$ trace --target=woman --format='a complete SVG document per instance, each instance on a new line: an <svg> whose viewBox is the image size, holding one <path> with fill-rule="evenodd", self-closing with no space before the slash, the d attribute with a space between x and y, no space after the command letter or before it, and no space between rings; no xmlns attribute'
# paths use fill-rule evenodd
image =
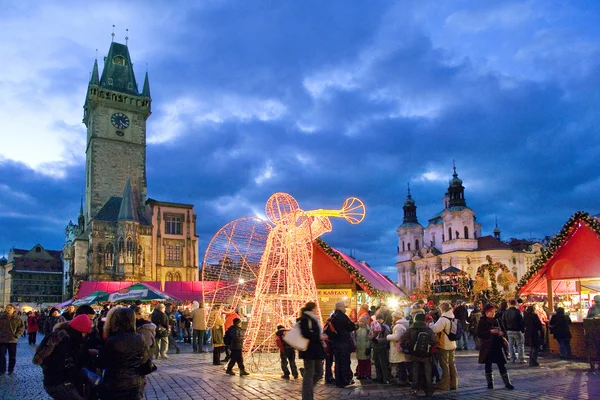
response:
<svg viewBox="0 0 600 400"><path fill-rule="evenodd" d="M358 363L356 373L357 379L362 380L364 379L371 380L371 351L370 328L369 324L370 318L367 311L358 321L359 329L355 332L356 340L356 356Z"/></svg>
<svg viewBox="0 0 600 400"><path fill-rule="evenodd" d="M29 345L35 345L36 343L37 333L39 330L38 322L38 317L34 313L30 311L28 314L27 320L27 324L28 340Z"/></svg>
<svg viewBox="0 0 600 400"><path fill-rule="evenodd" d="M488 303L484 308L484 315L480 320L477 331L477 335L480 340L479 364L485 364L485 373L488 386L488 389L493 389L493 382L492 363L496 363L501 375L507 389L512 390L515 388L510 381L509 375L505 366L507 360L504 348L506 342L505 335L499 320L496 316L496 306Z"/></svg>
<svg viewBox="0 0 600 400"><path fill-rule="evenodd" d="M309 340L307 350L299 352L299 357L304 360L304 368L302 388L302 400L313 400L314 396L313 392L314 384L323 378L324 369L323 368L323 361L326 355L322 342L327 336L323 334L322 328L318 318L315 313L316 303L309 301L301 311L301 316L299 323L302 336Z"/></svg>
<svg viewBox="0 0 600 400"><path fill-rule="evenodd" d="M213 352L213 365L221 365L221 353L224 352L224 324L225 320L222 312L222 308L220 306L216 311L215 322L211 332L212 336Z"/></svg>
<svg viewBox="0 0 600 400"><path fill-rule="evenodd" d="M535 310L535 306L528 306L524 315L525 339L530 345L530 352L529 365L532 367L539 367L537 360L539 349L542 343L541 336L542 328L542 324Z"/></svg>
<svg viewBox="0 0 600 400"><path fill-rule="evenodd" d="M554 338L558 341L560 352L560 358L563 359L571 358L572 355L570 343L571 335L569 325L571 324L571 320L569 316L565 315L565 311L563 307L558 307L556 310L556 314L552 316L549 322L549 326Z"/></svg>
<svg viewBox="0 0 600 400"><path fill-rule="evenodd" d="M362 304L358 312L357 319L359 320L363 318L365 316L370 317L369 312L369 307L367 303L363 303L365 304Z"/></svg>
<svg viewBox="0 0 600 400"><path fill-rule="evenodd" d="M141 400L142 394L143 377L138 372L138 368L149 359L149 354L140 335L136 334L134 310L128 307L115 307L108 312L104 327L105 345L100 349L97 363L98 367L104 369L104 381L101 390L101 399L120 400Z"/></svg>
<svg viewBox="0 0 600 400"><path fill-rule="evenodd" d="M474 308L468 318L469 330L470 335L472 336L475 343L475 349L480 351L480 346L479 339L477 336L477 331L478 325L482 315L481 310L478 304L475 304Z"/></svg>
<svg viewBox="0 0 600 400"><path fill-rule="evenodd" d="M409 361L406 355L402 350L400 343L400 340L409 327L408 321L404 319L404 314L400 311L395 311L392 315L393 320L392 324L393 326L392 333L388 335L386 339L390 342L389 357L389 363L396 366L396 378L401 386L407 385L408 381L407 362Z"/></svg>

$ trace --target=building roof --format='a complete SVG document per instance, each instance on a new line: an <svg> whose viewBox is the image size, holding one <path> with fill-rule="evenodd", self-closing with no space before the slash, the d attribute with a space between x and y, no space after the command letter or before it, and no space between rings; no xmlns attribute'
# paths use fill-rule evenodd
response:
<svg viewBox="0 0 600 400"><path fill-rule="evenodd" d="M134 74L131 58L127 46L116 42L112 42L108 54L105 58L104 66L100 82L101 87L123 93L139 96L138 88Z"/></svg>
<svg viewBox="0 0 600 400"><path fill-rule="evenodd" d="M490 235L484 236L477 238L478 244L477 250L481 251L482 250L508 250L512 249L505 243Z"/></svg>
<svg viewBox="0 0 600 400"><path fill-rule="evenodd" d="M171 207L180 208L190 209L194 208L194 204L178 203L161 201L150 198L146 199L146 204L150 204L151 206L155 206L155 205Z"/></svg>
<svg viewBox="0 0 600 400"><path fill-rule="evenodd" d="M122 199L121 197L111 196L92 220L96 221L115 222L119 221L119 218L121 210ZM143 214L144 213L136 212L137 217L137 221L142 225L146 225L147 226L151 225Z"/></svg>
<svg viewBox="0 0 600 400"><path fill-rule="evenodd" d="M416 222L405 222L398 227L401 228L408 228L418 226L423 226L420 223Z"/></svg>
<svg viewBox="0 0 600 400"><path fill-rule="evenodd" d="M118 219L120 221L130 221L139 222L138 211L137 213L131 186L130 178L128 178L126 182L119 210Z"/></svg>

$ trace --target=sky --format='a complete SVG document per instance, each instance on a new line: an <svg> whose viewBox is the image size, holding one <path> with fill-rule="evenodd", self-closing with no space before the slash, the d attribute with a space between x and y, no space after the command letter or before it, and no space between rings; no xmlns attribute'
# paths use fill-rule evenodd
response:
<svg viewBox="0 0 600 400"><path fill-rule="evenodd" d="M396 246L409 182L421 224L440 211L454 162L464 184L466 201L483 227L483 235L492 234L496 216L504 238L539 238L556 233L576 210L600 213L600 45L599 4L595 1L560 2L538 1L291 1L178 1L29 2L0 0L0 254L13 247L30 248L39 243L50 249L61 249L68 220L76 221L85 174L85 127L81 121L87 85L96 54L100 65L109 48L113 23L116 42L128 44L140 90L146 68L150 79L153 112L148 121L147 170L148 196L157 200L195 204L201 256L212 236L227 222L248 215L264 216L265 202L273 192L290 192L304 209L339 208L347 196L363 199L368 215L360 226L335 219L332 232L322 236L327 243L368 263L395 280Z"/></svg>

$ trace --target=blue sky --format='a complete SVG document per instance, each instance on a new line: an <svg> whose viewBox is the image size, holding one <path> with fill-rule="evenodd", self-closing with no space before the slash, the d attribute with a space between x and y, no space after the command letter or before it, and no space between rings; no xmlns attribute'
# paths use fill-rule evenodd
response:
<svg viewBox="0 0 600 400"><path fill-rule="evenodd" d="M396 228L401 224L407 181L411 186L421 224L440 210L454 160L466 188L467 203L476 213L484 234L491 234L496 215L504 237L541 237L555 233L576 210L600 213L600 90L600 31L598 2L498 1L365 2L351 1L231 1L27 2L0 0L0 177L0 254L11 247L28 248L38 243L52 249L61 249L66 222L77 219L80 194L84 186L85 126L81 123L86 87L97 50L100 62L108 50L113 23L117 42L123 42L129 28L129 46L139 85L148 64L153 101L148 127L148 196L160 200L195 204L198 219L198 234L202 250L219 227L238 217L263 214L265 202L273 192L285 191L297 198L302 208L338 208L347 196L361 197L367 206L367 219L357 227L335 220L333 232L322 237L333 246L354 254L395 279Z"/></svg>

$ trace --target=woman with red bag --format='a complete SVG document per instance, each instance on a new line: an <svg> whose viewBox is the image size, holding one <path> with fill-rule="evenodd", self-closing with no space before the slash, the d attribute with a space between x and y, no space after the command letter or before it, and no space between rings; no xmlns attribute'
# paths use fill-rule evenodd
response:
<svg viewBox="0 0 600 400"><path fill-rule="evenodd" d="M493 389L494 380L492 370L492 364L495 363L499 370L506 388L510 390L515 389L510 380L509 375L505 366L507 360L504 348L508 343L505 338L505 333L499 319L496 316L497 307L491 304L487 304L484 308L484 315L480 320L477 331L477 335L480 340L479 364L485 364L485 373L488 386L488 389Z"/></svg>

